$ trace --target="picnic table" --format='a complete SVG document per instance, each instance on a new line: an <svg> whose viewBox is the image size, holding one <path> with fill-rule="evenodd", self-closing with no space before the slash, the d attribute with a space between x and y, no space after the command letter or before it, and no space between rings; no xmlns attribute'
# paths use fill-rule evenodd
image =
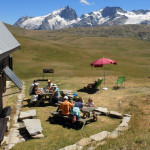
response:
<svg viewBox="0 0 150 150"><path fill-rule="evenodd" d="M101 113L94 111L98 108L96 107L84 107L81 111L83 114L83 118L88 118L88 119L93 121L97 121L97 116Z"/></svg>
<svg viewBox="0 0 150 150"><path fill-rule="evenodd" d="M97 110L97 107L86 107L80 111L82 112L84 117L78 118L76 122L79 123L80 127L80 129L83 129L84 125L92 121L97 121L97 117L100 113L95 111L96 108ZM63 122L66 120L68 120L72 121L72 117L70 115L66 116L61 115L61 113L57 111L52 111L51 113L53 117L53 121L62 121L60 120L64 119ZM60 105L61 104L58 104L58 108Z"/></svg>
<svg viewBox="0 0 150 150"><path fill-rule="evenodd" d="M53 93L51 93L48 91L44 89L40 92L42 93L38 95L41 97L40 100L36 101L35 106L38 106L41 102L48 101L49 103L53 103L52 102Z"/></svg>

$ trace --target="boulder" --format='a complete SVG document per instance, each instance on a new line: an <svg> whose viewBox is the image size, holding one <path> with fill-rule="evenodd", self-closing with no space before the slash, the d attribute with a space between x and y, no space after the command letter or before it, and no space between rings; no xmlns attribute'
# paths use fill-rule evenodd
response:
<svg viewBox="0 0 150 150"><path fill-rule="evenodd" d="M97 141L101 141L108 137L109 133L108 131L103 131L99 133L94 135L90 136L91 139Z"/></svg>
<svg viewBox="0 0 150 150"><path fill-rule="evenodd" d="M99 107L96 109L94 110L102 113L102 114L107 115L109 111L108 110L107 108Z"/></svg>
<svg viewBox="0 0 150 150"><path fill-rule="evenodd" d="M76 142L76 144L82 146L86 146L90 144L92 139L90 138L84 138L80 140L81 141Z"/></svg>
<svg viewBox="0 0 150 150"><path fill-rule="evenodd" d="M41 134L43 129L42 130L40 119L24 119L23 121L26 128L28 132L31 136L35 136L36 135Z"/></svg>
<svg viewBox="0 0 150 150"><path fill-rule="evenodd" d="M114 111L110 111L109 114L110 117L121 118L122 120L122 114L118 112Z"/></svg>
<svg viewBox="0 0 150 150"><path fill-rule="evenodd" d="M36 110L34 108L33 110L29 110L24 112L20 112L19 119L20 120L27 119L28 118L32 118L36 116Z"/></svg>

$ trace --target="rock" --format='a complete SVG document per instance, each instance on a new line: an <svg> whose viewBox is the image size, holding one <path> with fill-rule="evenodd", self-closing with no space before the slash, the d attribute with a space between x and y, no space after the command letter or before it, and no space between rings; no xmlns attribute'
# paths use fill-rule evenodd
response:
<svg viewBox="0 0 150 150"><path fill-rule="evenodd" d="M70 145L60 149L58 150L81 150L83 147L75 144L74 145Z"/></svg>
<svg viewBox="0 0 150 150"><path fill-rule="evenodd" d="M23 137L22 139L21 137L20 142L25 142L26 141Z"/></svg>
<svg viewBox="0 0 150 150"><path fill-rule="evenodd" d="M108 110L107 108L99 107L96 109L94 110L102 113L102 114L107 115L109 111Z"/></svg>
<svg viewBox="0 0 150 150"><path fill-rule="evenodd" d="M81 141L76 142L76 144L82 146L86 146L90 144L92 139L90 138L84 138L80 140Z"/></svg>
<svg viewBox="0 0 150 150"><path fill-rule="evenodd" d="M19 123L15 123L15 125L14 123L12 127L15 128L19 129L20 127Z"/></svg>
<svg viewBox="0 0 150 150"><path fill-rule="evenodd" d="M96 148L91 146L86 149L88 150L94 150Z"/></svg>
<svg viewBox="0 0 150 150"><path fill-rule="evenodd" d="M108 136L108 138L112 138L113 139L118 137L119 136L119 132L118 131L115 131L111 132Z"/></svg>
<svg viewBox="0 0 150 150"><path fill-rule="evenodd" d="M21 100L23 100L25 98L25 94L22 94L22 93L18 95L18 99Z"/></svg>
<svg viewBox="0 0 150 150"><path fill-rule="evenodd" d="M10 131L10 133L20 133L18 132L20 131L15 128L11 128Z"/></svg>
<svg viewBox="0 0 150 150"><path fill-rule="evenodd" d="M6 149L7 150L8 148L8 150L12 149L15 145L16 144L9 144Z"/></svg>
<svg viewBox="0 0 150 150"><path fill-rule="evenodd" d="M124 122L120 124L115 130L120 132L128 130L129 126L128 128L128 123Z"/></svg>
<svg viewBox="0 0 150 150"><path fill-rule="evenodd" d="M10 127L10 122L7 122L7 131L9 131Z"/></svg>
<svg viewBox="0 0 150 150"><path fill-rule="evenodd" d="M15 115L17 116L21 113L19 112L21 111L17 110Z"/></svg>
<svg viewBox="0 0 150 150"><path fill-rule="evenodd" d="M41 134L43 129L42 129L40 120L38 119L24 119L23 121L25 126L27 130L31 136L34 136L38 134Z"/></svg>
<svg viewBox="0 0 150 150"><path fill-rule="evenodd" d="M1 141L1 146L7 142L8 139L5 135L2 142Z"/></svg>
<svg viewBox="0 0 150 150"><path fill-rule="evenodd" d="M11 81L6 81L6 86L7 90L9 88L11 88Z"/></svg>
<svg viewBox="0 0 150 150"><path fill-rule="evenodd" d="M42 134L37 134L39 135L32 136L32 138L37 139L44 138L44 135Z"/></svg>
<svg viewBox="0 0 150 150"><path fill-rule="evenodd" d="M122 114L115 111L110 111L109 114L110 117L121 118L122 120Z"/></svg>
<svg viewBox="0 0 150 150"><path fill-rule="evenodd" d="M132 116L130 114L126 114L123 116L130 117Z"/></svg>
<svg viewBox="0 0 150 150"><path fill-rule="evenodd" d="M17 123L18 121L18 116L15 115L13 119L14 123Z"/></svg>
<svg viewBox="0 0 150 150"><path fill-rule="evenodd" d="M131 117L125 116L124 118L123 116L122 123L124 122L127 123L130 121Z"/></svg>
<svg viewBox="0 0 150 150"><path fill-rule="evenodd" d="M33 110L29 110L24 112L20 112L19 119L21 120L29 118L32 118L36 116L36 110L34 108Z"/></svg>
<svg viewBox="0 0 150 150"><path fill-rule="evenodd" d="M9 122L11 119L11 117L10 116L6 116L6 119L7 117Z"/></svg>
<svg viewBox="0 0 150 150"><path fill-rule="evenodd" d="M105 139L105 137L106 139L109 134L109 132L107 131L103 131L99 133L94 135L90 136L91 139L97 141L101 141Z"/></svg>
<svg viewBox="0 0 150 150"><path fill-rule="evenodd" d="M104 141L100 141L102 142L98 142L96 146L96 147L102 145L104 145L108 142Z"/></svg>
<svg viewBox="0 0 150 150"><path fill-rule="evenodd" d="M8 138L8 144L15 144L19 143L20 140L19 137L13 136L9 137Z"/></svg>

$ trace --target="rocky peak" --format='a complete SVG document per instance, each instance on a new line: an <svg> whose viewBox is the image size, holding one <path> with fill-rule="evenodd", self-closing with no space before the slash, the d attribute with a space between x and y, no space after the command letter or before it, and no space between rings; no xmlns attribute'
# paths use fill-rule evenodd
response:
<svg viewBox="0 0 150 150"><path fill-rule="evenodd" d="M21 24L26 20L30 18L32 18L28 16L24 16L19 19L18 20L14 25L16 26L20 26L20 24Z"/></svg>
<svg viewBox="0 0 150 150"><path fill-rule="evenodd" d="M66 20L71 21L72 20L76 20L78 17L75 10L71 8L68 6L67 6L61 11L59 16L65 19Z"/></svg>
<svg viewBox="0 0 150 150"><path fill-rule="evenodd" d="M145 14L149 12L150 12L150 10L145 10L142 9L138 10L133 10L131 11L138 15L139 14Z"/></svg>
<svg viewBox="0 0 150 150"><path fill-rule="evenodd" d="M104 17L108 17L114 19L112 18L116 17L116 15L118 11L123 13L127 12L126 11L119 7L105 7L102 12L102 16Z"/></svg>

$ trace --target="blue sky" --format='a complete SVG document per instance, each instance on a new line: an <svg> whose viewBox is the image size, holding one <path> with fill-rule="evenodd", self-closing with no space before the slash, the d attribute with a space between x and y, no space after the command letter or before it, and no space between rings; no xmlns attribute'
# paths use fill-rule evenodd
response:
<svg viewBox="0 0 150 150"><path fill-rule="evenodd" d="M141 9L150 9L150 0L0 0L0 20L7 23L12 24L14 24L20 17L28 15L27 16L35 17L33 16L40 16L45 15L52 12L52 11L68 5L74 9L75 9L78 15L79 16L80 16L85 13L87 13L98 10L107 6L118 6L126 10Z"/></svg>

